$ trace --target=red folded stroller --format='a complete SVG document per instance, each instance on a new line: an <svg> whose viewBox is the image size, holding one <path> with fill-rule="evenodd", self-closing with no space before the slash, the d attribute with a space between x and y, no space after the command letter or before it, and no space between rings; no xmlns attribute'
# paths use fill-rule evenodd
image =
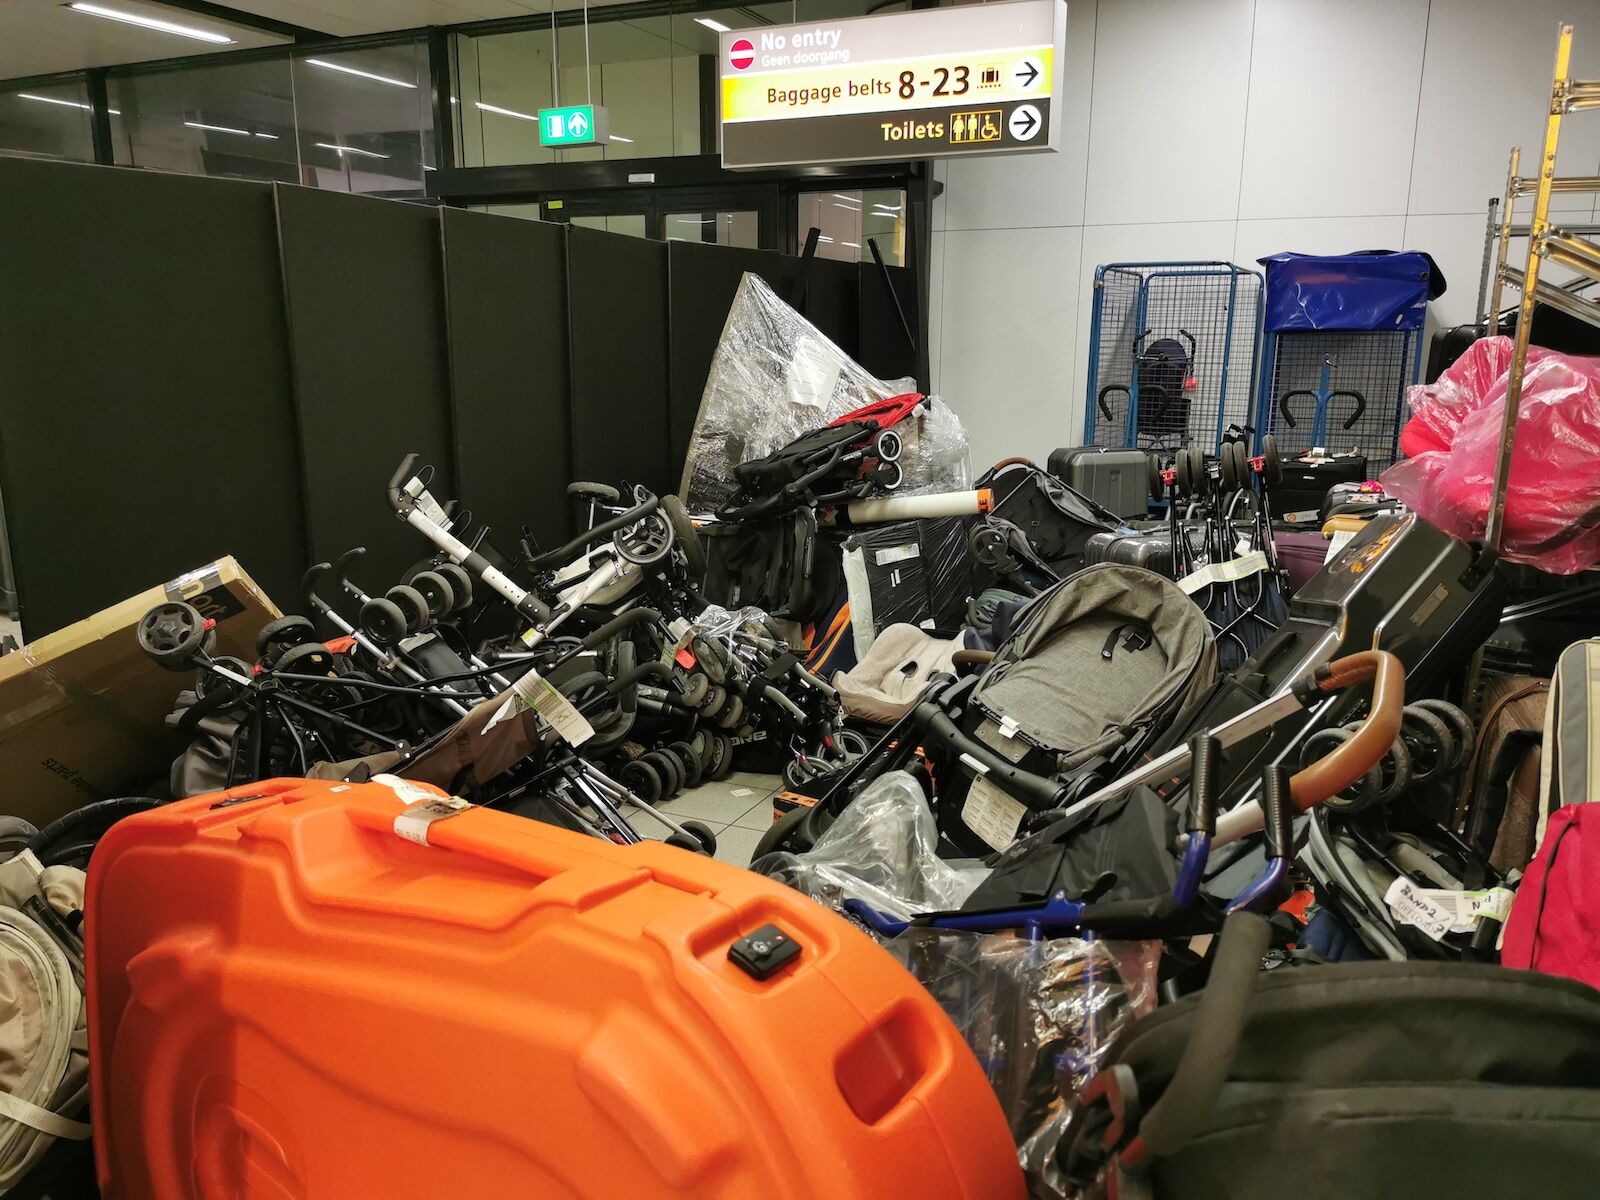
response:
<svg viewBox="0 0 1600 1200"><path fill-rule="evenodd" d="M904 476L899 464L904 439L893 428L931 401L919 393L906 393L854 409L820 428L806 433L770 455L734 467L739 490L717 514L721 521L739 521L776 515L800 507L818 507L842 504L898 488Z"/></svg>

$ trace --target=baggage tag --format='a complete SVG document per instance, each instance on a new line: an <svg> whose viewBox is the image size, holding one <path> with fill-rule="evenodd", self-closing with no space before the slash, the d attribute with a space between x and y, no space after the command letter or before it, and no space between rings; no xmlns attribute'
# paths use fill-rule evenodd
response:
<svg viewBox="0 0 1600 1200"><path fill-rule="evenodd" d="M594 729L582 714L557 690L535 672L531 670L513 685L510 696L482 731L485 735L502 721L530 708L566 742L573 747L580 746L594 735Z"/></svg>
<svg viewBox="0 0 1600 1200"><path fill-rule="evenodd" d="M472 807L467 801L459 797L440 797L429 795L427 799L409 805L404 811L395 817L393 827L396 834L404 839L423 846L429 845L429 828L434 823L454 816Z"/></svg>
<svg viewBox="0 0 1600 1200"><path fill-rule="evenodd" d="M405 486L404 491L414 502L416 506L431 520L442 527L449 527L449 518L445 512L418 477L413 477Z"/></svg>
<svg viewBox="0 0 1600 1200"><path fill-rule="evenodd" d="M1014 842L1027 810L1025 806L980 775L974 778L963 807L962 817L967 826L995 851L1004 851Z"/></svg>
<svg viewBox="0 0 1600 1200"><path fill-rule="evenodd" d="M1415 926L1435 941L1440 940L1448 933L1472 933L1482 920L1489 919L1504 923L1509 914L1513 893L1504 887L1474 891L1420 888L1399 877L1388 889L1384 899L1398 923Z"/></svg>

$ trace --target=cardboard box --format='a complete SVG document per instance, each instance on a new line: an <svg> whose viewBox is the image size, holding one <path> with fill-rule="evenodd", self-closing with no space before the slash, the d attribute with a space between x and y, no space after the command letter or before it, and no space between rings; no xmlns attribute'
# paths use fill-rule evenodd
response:
<svg viewBox="0 0 1600 1200"><path fill-rule="evenodd" d="M231 556L139 594L0 658L0 777L6 781L3 811L41 826L92 800L141 793L155 780L164 779L185 741L163 723L179 691L193 684L193 673L163 671L140 650L135 633L138 622L151 607L170 599L186 600L216 622L216 652L255 661L254 637L262 625L282 614Z"/></svg>

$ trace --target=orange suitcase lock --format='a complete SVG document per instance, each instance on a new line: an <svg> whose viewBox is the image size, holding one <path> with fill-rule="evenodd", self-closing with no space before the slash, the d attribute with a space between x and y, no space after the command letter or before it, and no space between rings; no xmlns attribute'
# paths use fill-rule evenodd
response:
<svg viewBox="0 0 1600 1200"><path fill-rule="evenodd" d="M101 1188L113 1200L520 1197L848 1200L1020 1200L1024 1190L1007 1124L976 1060L938 1006L892 958L834 914L765 878L657 843L622 848L511 815L403 796L387 785L280 780L187 800L120 822L99 845L89 875L86 916L93 1108Z"/></svg>

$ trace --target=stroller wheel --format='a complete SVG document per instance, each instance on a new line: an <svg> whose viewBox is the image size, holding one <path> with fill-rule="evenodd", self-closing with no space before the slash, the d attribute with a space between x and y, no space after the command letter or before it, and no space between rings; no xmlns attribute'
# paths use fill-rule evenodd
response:
<svg viewBox="0 0 1600 1200"><path fill-rule="evenodd" d="M714 763L714 740L712 734L706 730L700 728L688 739L688 743L700 762L702 778L708 778Z"/></svg>
<svg viewBox="0 0 1600 1200"><path fill-rule="evenodd" d="M1476 742L1476 728L1471 718L1460 708L1446 701L1431 698L1417 701L1407 707L1429 712L1443 720L1453 731L1456 753L1445 770L1453 770L1463 764Z"/></svg>
<svg viewBox="0 0 1600 1200"><path fill-rule="evenodd" d="M1163 474L1162 460L1160 454L1152 453L1149 457L1149 493L1152 499L1161 500L1166 498L1166 486Z"/></svg>
<svg viewBox="0 0 1600 1200"><path fill-rule="evenodd" d="M395 644L405 637L409 629L405 611L395 602L387 598L371 597L363 604L359 613L359 620L364 631L380 645L386 646Z"/></svg>
<svg viewBox="0 0 1600 1200"><path fill-rule="evenodd" d="M209 670L201 670L196 680L195 691L198 700L218 703L220 712L238 705L248 693L248 687ZM252 667L241 659L231 656L221 656L213 660L214 665L224 667L249 679L252 674Z"/></svg>
<svg viewBox="0 0 1600 1200"><path fill-rule="evenodd" d="M396 585L385 592L385 598L397 605L403 614L407 633L418 633L429 623L429 606L422 593L409 585Z"/></svg>
<svg viewBox="0 0 1600 1200"><path fill-rule="evenodd" d="M1224 490L1228 493L1236 491L1240 486L1235 458L1233 452L1234 443L1226 442L1221 445L1219 452L1219 478Z"/></svg>
<svg viewBox="0 0 1600 1200"><path fill-rule="evenodd" d="M320 643L309 643L290 648L279 657L273 668L274 672L296 674L333 676L335 669L336 656Z"/></svg>
<svg viewBox="0 0 1600 1200"><path fill-rule="evenodd" d="M659 561L669 555L675 540L672 526L666 515L657 509L632 525L617 531L612 541L624 559L637 565L649 565Z"/></svg>
<svg viewBox="0 0 1600 1200"><path fill-rule="evenodd" d="M678 741L670 744L667 748L677 759L683 767L685 776L684 787L690 789L696 788L702 782L703 768L700 757L688 742Z"/></svg>
<svg viewBox="0 0 1600 1200"><path fill-rule="evenodd" d="M699 821L687 820L679 823L689 838L673 833L664 840L666 844L709 856L714 856L717 846L716 836L709 826Z"/></svg>
<svg viewBox="0 0 1600 1200"><path fill-rule="evenodd" d="M663 787L662 777L652 765L639 759L625 763L617 773L617 780L645 804L653 804L660 800Z"/></svg>
<svg viewBox="0 0 1600 1200"><path fill-rule="evenodd" d="M454 598L454 611L463 611L471 607L472 600L472 577L461 565L451 562L440 564L434 569L435 573L444 578L450 585Z"/></svg>
<svg viewBox="0 0 1600 1200"><path fill-rule="evenodd" d="M1324 802L1330 810L1341 812L1355 812L1370 806L1378 800L1381 781L1381 767L1373 767L1356 783ZM1303 766L1316 761L1353 737L1352 731L1344 728L1331 728L1318 731L1310 736L1302 746L1301 761Z"/></svg>
<svg viewBox="0 0 1600 1200"><path fill-rule="evenodd" d="M895 463L900 459L903 451L903 442L899 434L891 429L886 429L879 432L875 440L875 454L882 461L886 463Z"/></svg>
<svg viewBox="0 0 1600 1200"><path fill-rule="evenodd" d="M1195 486L1192 474L1191 462L1186 449L1180 448L1175 455L1176 489L1179 496L1187 497L1194 493Z"/></svg>
<svg viewBox="0 0 1600 1200"><path fill-rule="evenodd" d="M854 729L844 728L838 730L833 736L834 744L846 764L853 762L867 754L871 749L871 744L865 735Z"/></svg>
<svg viewBox="0 0 1600 1200"><path fill-rule="evenodd" d="M1454 734L1445 720L1435 713L1414 704L1404 708L1400 737L1409 753L1411 769L1411 783L1419 785L1430 782L1447 773L1454 765L1460 755Z"/></svg>
<svg viewBox="0 0 1600 1200"><path fill-rule="evenodd" d="M686 568L691 577L698 578L703 577L707 566L704 545L683 504L674 494L662 497L661 510L672 527L675 544L683 555Z"/></svg>
<svg viewBox="0 0 1600 1200"><path fill-rule="evenodd" d="M893 491L899 488L903 481L903 471L897 462L889 461L879 468L875 474L879 484L885 491Z"/></svg>
<svg viewBox="0 0 1600 1200"><path fill-rule="evenodd" d="M1282 461L1275 435L1267 434L1263 439L1262 446L1263 462L1263 479L1266 484L1274 486L1282 481Z"/></svg>
<svg viewBox="0 0 1600 1200"><path fill-rule="evenodd" d="M214 643L214 630L208 628L204 617L193 606L181 601L172 601L153 606L140 620L136 633L139 646L156 664L166 670L181 671L188 668L196 656L207 648L208 639Z"/></svg>
<svg viewBox="0 0 1600 1200"><path fill-rule="evenodd" d="M656 750L645 755L642 760L654 767L663 780L662 799L670 799L676 796L682 789L684 777L683 765L677 761L675 756L664 750Z"/></svg>
<svg viewBox="0 0 1600 1200"><path fill-rule="evenodd" d="M733 769L734 748L732 738L727 734L719 731L711 735L716 741L718 760L711 773L711 778L716 781L723 781L732 773Z"/></svg>
<svg viewBox="0 0 1600 1200"><path fill-rule="evenodd" d="M736 694L730 696L726 704L718 716L717 722L720 727L726 730L736 729L744 716L745 704L743 699Z"/></svg>
<svg viewBox="0 0 1600 1200"><path fill-rule="evenodd" d="M713 684L708 689L698 707L703 715L708 718L714 718L726 705L728 697L727 691L719 685Z"/></svg>
<svg viewBox="0 0 1600 1200"><path fill-rule="evenodd" d="M285 649L314 640L315 632L313 623L304 616L292 615L276 619L263 626L256 636L255 645L258 657L268 666Z"/></svg>
<svg viewBox="0 0 1600 1200"><path fill-rule="evenodd" d="M446 617L456 606L454 591L450 583L440 574L432 570L419 572L409 581L409 585L423 597L430 619L435 620Z"/></svg>
<svg viewBox="0 0 1600 1200"><path fill-rule="evenodd" d="M1252 489L1252 475L1248 453L1243 442L1233 442L1230 451L1234 464L1234 474L1237 489Z"/></svg>
<svg viewBox="0 0 1600 1200"><path fill-rule="evenodd" d="M1179 452L1187 455L1190 461L1190 475L1193 487L1193 494L1197 496L1203 496L1207 489L1209 479L1206 454L1200 447L1190 447L1186 450Z"/></svg>
<svg viewBox="0 0 1600 1200"><path fill-rule="evenodd" d="M683 680L682 700L690 707L698 707L705 698L710 686L709 680L703 673L696 671L687 674Z"/></svg>

